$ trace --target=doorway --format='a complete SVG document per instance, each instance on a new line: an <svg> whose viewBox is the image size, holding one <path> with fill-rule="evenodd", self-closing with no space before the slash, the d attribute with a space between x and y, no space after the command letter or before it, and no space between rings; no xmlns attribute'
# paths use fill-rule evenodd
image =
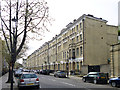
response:
<svg viewBox="0 0 120 90"><path fill-rule="evenodd" d="M91 72L100 72L100 66L98 65L94 66L88 66L88 73Z"/></svg>

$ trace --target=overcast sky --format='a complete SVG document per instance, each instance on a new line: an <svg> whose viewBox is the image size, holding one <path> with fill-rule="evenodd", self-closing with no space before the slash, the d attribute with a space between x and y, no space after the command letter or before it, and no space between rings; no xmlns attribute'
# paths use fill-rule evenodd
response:
<svg viewBox="0 0 120 90"><path fill-rule="evenodd" d="M32 41L32 43L29 43L29 48L31 49L27 52L28 54L29 55L41 46L41 45L50 40L57 34L59 34L62 29L65 28L65 27L68 23L74 21L72 20L77 19L84 14L91 14L95 16L96 17L100 18L100 17L108 21L107 25L108 24L113 25L118 25L118 3L120 0L46 0L48 4L50 14L49 12L49 15L55 20L52 22L52 26L49 27L50 32L48 32L43 36L46 36L42 39L44 40L38 41Z"/></svg>

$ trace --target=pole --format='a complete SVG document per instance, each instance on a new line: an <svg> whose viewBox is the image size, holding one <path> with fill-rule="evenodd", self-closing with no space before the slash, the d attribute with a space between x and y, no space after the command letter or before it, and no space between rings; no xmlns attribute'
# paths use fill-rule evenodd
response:
<svg viewBox="0 0 120 90"><path fill-rule="evenodd" d="M12 60L10 68L11 73L10 77L11 75L11 89L9 90L13 90L13 68L14 64L13 66L13 60Z"/></svg>

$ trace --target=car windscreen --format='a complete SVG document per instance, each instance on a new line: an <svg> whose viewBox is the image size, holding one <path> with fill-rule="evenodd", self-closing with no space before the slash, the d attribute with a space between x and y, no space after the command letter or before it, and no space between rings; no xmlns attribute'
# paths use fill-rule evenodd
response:
<svg viewBox="0 0 120 90"><path fill-rule="evenodd" d="M21 70L17 70L16 73L21 73L22 71Z"/></svg>
<svg viewBox="0 0 120 90"><path fill-rule="evenodd" d="M99 75L97 74L90 74L87 76L92 77L97 77Z"/></svg>
<svg viewBox="0 0 120 90"><path fill-rule="evenodd" d="M103 73L99 73L100 76L103 77L107 77L107 74Z"/></svg>
<svg viewBox="0 0 120 90"><path fill-rule="evenodd" d="M24 74L23 73L22 78L37 78L37 75L35 74Z"/></svg>
<svg viewBox="0 0 120 90"><path fill-rule="evenodd" d="M64 72L58 72L61 73L66 73Z"/></svg>

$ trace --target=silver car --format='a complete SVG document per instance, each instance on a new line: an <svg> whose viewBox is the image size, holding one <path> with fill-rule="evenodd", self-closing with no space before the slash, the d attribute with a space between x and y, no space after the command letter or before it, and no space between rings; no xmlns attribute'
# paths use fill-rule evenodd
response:
<svg viewBox="0 0 120 90"><path fill-rule="evenodd" d="M54 73L54 77L66 77L66 72L64 71L58 71Z"/></svg>
<svg viewBox="0 0 120 90"><path fill-rule="evenodd" d="M17 81L18 81L18 88L31 86L39 88L40 84L40 83L39 79L35 73L23 73L19 78Z"/></svg>

